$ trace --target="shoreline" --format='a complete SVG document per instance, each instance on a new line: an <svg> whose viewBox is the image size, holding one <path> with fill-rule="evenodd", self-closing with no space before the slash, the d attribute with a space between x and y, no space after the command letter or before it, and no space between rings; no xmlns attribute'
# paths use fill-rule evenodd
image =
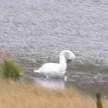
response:
<svg viewBox="0 0 108 108"><path fill-rule="evenodd" d="M58 90L52 89L48 89L37 85L32 83L24 82L26 81L19 82L15 82L11 80L0 79L0 106L3 108L56 108L67 108L68 105L68 108L96 108L96 103L94 98L88 95L81 92L74 88L64 89L65 90L59 89ZM104 98L102 98L103 107L107 107L108 105L108 100Z"/></svg>

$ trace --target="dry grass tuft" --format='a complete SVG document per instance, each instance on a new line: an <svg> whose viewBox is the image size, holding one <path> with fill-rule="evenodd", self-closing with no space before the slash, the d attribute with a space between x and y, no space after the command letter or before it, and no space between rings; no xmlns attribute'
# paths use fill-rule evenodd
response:
<svg viewBox="0 0 108 108"><path fill-rule="evenodd" d="M21 82L16 82L9 80L0 80L0 107L3 108L96 108L95 100L89 96L85 95L81 93L75 89L57 90L52 89L48 89L41 87L38 86L30 83L29 84L24 82L20 83ZM108 108L108 101L106 100L104 100L103 103L105 108Z"/></svg>

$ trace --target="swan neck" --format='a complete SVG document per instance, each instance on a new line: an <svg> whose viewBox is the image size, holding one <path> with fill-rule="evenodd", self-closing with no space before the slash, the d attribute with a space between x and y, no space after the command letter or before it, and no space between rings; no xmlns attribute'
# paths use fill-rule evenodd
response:
<svg viewBox="0 0 108 108"><path fill-rule="evenodd" d="M65 54L63 53L61 53L59 59L59 63L61 64L66 63Z"/></svg>

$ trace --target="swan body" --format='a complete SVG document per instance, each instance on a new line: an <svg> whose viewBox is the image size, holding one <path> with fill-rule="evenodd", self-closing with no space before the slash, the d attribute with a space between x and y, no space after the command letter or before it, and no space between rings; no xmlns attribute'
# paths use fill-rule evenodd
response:
<svg viewBox="0 0 108 108"><path fill-rule="evenodd" d="M75 59L75 55L70 51L68 50L64 50L60 52L59 59L59 63L46 63L41 66L38 70L34 70L34 72L39 73L41 73L47 76L64 76L66 72L67 66L67 62L73 59Z"/></svg>

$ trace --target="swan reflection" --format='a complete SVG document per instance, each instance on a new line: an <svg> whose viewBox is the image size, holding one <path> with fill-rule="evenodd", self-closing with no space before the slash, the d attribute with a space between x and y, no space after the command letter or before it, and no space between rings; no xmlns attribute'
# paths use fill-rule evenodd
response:
<svg viewBox="0 0 108 108"><path fill-rule="evenodd" d="M65 81L64 83L63 79L51 79L47 78L49 79L43 78L36 78L34 79L35 83L36 83L42 86L47 88L60 89L64 89L65 87Z"/></svg>

